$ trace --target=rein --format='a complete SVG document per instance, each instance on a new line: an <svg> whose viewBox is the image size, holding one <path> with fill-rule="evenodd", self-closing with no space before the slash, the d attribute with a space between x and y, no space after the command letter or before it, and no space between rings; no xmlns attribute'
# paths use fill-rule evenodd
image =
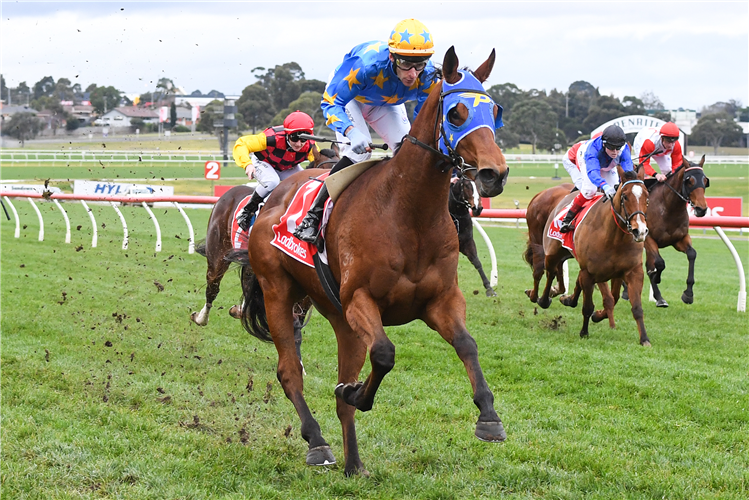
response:
<svg viewBox="0 0 749 500"><path fill-rule="evenodd" d="M622 189L628 184L633 183L645 184L640 180L632 180L624 183L620 188L621 194L621 208L624 212L624 218L619 212L614 209L613 200L611 204L611 209L617 227L625 233L632 234L631 219L640 213L647 221L647 215L643 212L638 210L631 214L629 214L624 203L626 196ZM626 230L620 226L619 222L622 222L626 226Z"/></svg>

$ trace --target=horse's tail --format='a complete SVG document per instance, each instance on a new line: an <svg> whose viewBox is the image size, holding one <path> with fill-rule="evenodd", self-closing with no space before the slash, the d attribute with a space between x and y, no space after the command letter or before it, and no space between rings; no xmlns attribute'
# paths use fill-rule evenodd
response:
<svg viewBox="0 0 749 500"><path fill-rule="evenodd" d="M263 291L256 276L249 265L243 265L240 272L243 295L242 304L241 321L245 330L252 335L263 341L272 342L266 315Z"/></svg>
<svg viewBox="0 0 749 500"><path fill-rule="evenodd" d="M523 254L523 258L532 268L533 266L533 257L534 253L533 248L534 242L533 244L529 235L529 237L527 242L527 246Z"/></svg>
<svg viewBox="0 0 749 500"><path fill-rule="evenodd" d="M195 251L199 254L205 257L207 257L206 252L206 240L204 239L199 241L198 241L196 245L195 246Z"/></svg>
<svg viewBox="0 0 749 500"><path fill-rule="evenodd" d="M242 265L242 267L249 267L249 255L247 249L237 249L229 252L223 259L228 262L235 263Z"/></svg>

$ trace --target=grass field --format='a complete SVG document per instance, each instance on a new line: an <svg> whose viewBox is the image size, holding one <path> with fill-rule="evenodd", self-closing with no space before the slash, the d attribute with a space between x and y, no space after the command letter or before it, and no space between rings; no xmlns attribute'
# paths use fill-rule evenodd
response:
<svg viewBox="0 0 749 500"><path fill-rule="evenodd" d="M482 443L472 436L477 415L465 370L451 348L420 322L386 329L396 348L396 367L385 379L371 412L356 414L362 458L372 477L344 478L342 467L310 468L303 463L306 445L299 433L299 420L275 378L275 348L250 336L226 313L240 294L237 276L227 275L208 327L191 324L189 314L203 305L205 262L199 255L188 255L186 227L176 210L157 211L164 238L163 252L154 254L153 224L139 207L123 207L131 232L130 250L121 250L121 226L112 208L93 206L99 226L99 247L90 249L91 229L80 204L66 203L74 230L72 244L63 244L64 224L54 205L44 203L46 241L37 242L36 217L28 203L16 203L24 225L20 239L13 239L13 223L0 223L2 334L2 495L13 499L247 499L325 498L418 499L508 498L745 499L749 494L749 381L747 363L747 314L736 312L737 277L734 264L721 240L697 237L695 304L686 307L679 300L686 276L686 257L669 249L662 252L668 265L660 288L672 307L663 310L645 302L645 322L653 348L639 347L636 327L625 301L616 307L617 329L594 324L589 340L580 340L581 313L554 302L549 310L536 309L522 292L531 282L530 270L521 258L525 235L517 229L486 228L498 252L500 274L497 298L485 298L479 278L466 258L460 257L459 279L468 304L467 324L478 343L480 360L508 434L505 444ZM343 460L340 426L335 415L336 345L330 326L316 314L304 332L305 394L339 462ZM189 212L200 238L210 212L196 209ZM749 253L746 237L734 241L744 259ZM479 241L483 262L488 266L488 253Z"/></svg>

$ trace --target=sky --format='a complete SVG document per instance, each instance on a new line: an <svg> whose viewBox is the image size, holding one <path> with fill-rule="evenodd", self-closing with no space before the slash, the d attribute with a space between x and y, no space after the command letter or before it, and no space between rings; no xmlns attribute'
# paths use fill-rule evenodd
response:
<svg viewBox="0 0 749 500"><path fill-rule="evenodd" d="M302 67L306 77L326 81L331 71L354 46L367 41L386 40L394 26L402 19L417 18L429 28L435 42L434 61L440 63L450 46L454 46L462 66L477 68L495 48L498 56L491 76L484 86L510 82L523 89L566 90L573 81L586 80L606 95L639 97L650 91L669 108L699 109L719 101L737 100L749 106L749 2L657 2L620 2L601 0L594 2L510 2L430 1L232 2L152 1L42 2L1 0L0 5L0 68L9 88L23 81L31 87L44 76L65 77L85 88L90 84L111 85L131 96L153 90L159 78L166 77L188 92L217 90L233 96L257 81L250 70L295 61Z"/></svg>

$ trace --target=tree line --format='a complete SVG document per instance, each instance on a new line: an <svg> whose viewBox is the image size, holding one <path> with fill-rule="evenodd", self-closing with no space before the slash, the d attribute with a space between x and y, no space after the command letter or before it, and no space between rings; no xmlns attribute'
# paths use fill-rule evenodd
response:
<svg viewBox="0 0 749 500"><path fill-rule="evenodd" d="M558 153L580 140L588 138L591 131L601 124L622 116L644 114L668 121L672 118L660 99L650 91L638 96L625 96L621 99L612 95L602 95L590 82L575 81L565 90L525 90L512 83L494 85L487 90L491 97L504 108L504 127L497 132L497 143L504 148L512 148L521 143L530 144L534 153L540 150ZM270 68L256 67L251 72L257 81L245 87L236 102L238 129L256 132L267 127L280 124L288 113L298 110L308 113L314 120L317 130L324 128L325 119L319 106L326 82L307 78L300 65L294 61ZM91 84L85 89L64 77L56 81L51 76L45 77L31 87L24 82L11 89L6 87L4 80L0 74L0 91L5 102L28 103L32 108L49 110L53 115L53 127L70 120L60 101L79 101L85 93L98 115L117 106L134 104L116 87ZM712 104L702 109L700 118L689 137L689 144L718 147L746 145L746 138L734 119L749 121L749 108L734 100ZM170 78L160 78L154 91L142 94L137 100L139 105L168 105L176 87ZM215 121L223 118L224 100L217 99L202 109L198 130L212 134L216 132ZM416 103L408 103L409 117ZM212 90L219 98L224 95Z"/></svg>

